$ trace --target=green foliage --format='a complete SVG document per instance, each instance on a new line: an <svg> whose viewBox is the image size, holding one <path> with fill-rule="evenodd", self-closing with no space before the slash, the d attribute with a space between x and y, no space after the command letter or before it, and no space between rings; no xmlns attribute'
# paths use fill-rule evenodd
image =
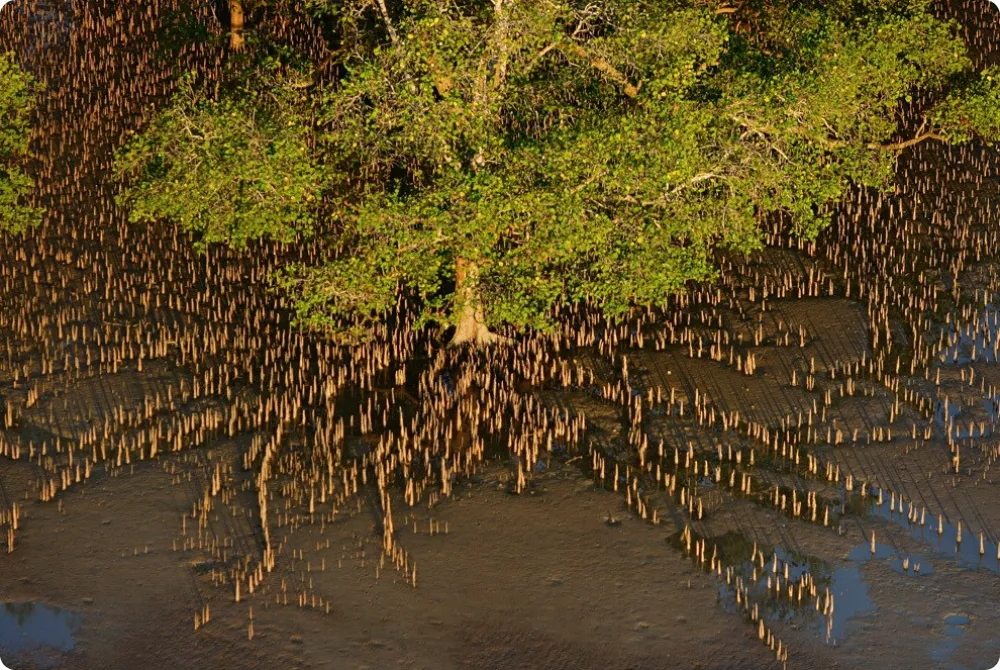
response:
<svg viewBox="0 0 1000 670"><path fill-rule="evenodd" d="M11 54L0 54L0 230L17 234L41 222L42 210L23 205L23 200L33 187L31 180L16 164L27 152L31 117L39 87L30 74L20 69Z"/></svg>
<svg viewBox="0 0 1000 670"><path fill-rule="evenodd" d="M175 56L181 53L183 48L197 45L203 47L214 42L220 41L222 37L214 37L208 26L203 21L199 21L194 0L179 0L175 6L167 8L163 15L163 22L159 32L158 48L164 57Z"/></svg>
<svg viewBox="0 0 1000 670"><path fill-rule="evenodd" d="M931 113L934 123L942 128L942 133L950 142L966 142L977 136L985 138L993 143L1000 137L1000 66L988 67L979 77L970 77L954 89L949 94Z"/></svg>
<svg viewBox="0 0 1000 670"><path fill-rule="evenodd" d="M266 94L249 90L239 91L217 102L200 95L186 77L171 103L144 132L131 139L116 155L114 170L119 179L130 182L117 199L120 205L128 208L131 222L148 222L167 217L198 235L198 248L220 241L242 248L249 241L265 235L284 243L313 232L315 204L322 190L323 170L313 162L309 145L309 121L297 99L301 94L294 83L260 72Z"/></svg>
<svg viewBox="0 0 1000 670"><path fill-rule="evenodd" d="M257 181L320 184L340 256L317 267L291 266L275 278L277 287L295 294L300 323L339 331L354 317L376 319L393 308L401 292L421 299L423 321L457 322L462 306L454 270L460 258L478 269L472 292L483 302L488 323L548 328L551 309L559 303L592 300L613 318L634 304L658 303L690 281L713 277L712 251L721 248L744 252L761 246L761 221L779 212L797 234L812 238L829 223L828 208L854 185L889 190L899 149L896 115L901 101L921 91L951 91L927 116L924 134L910 143L943 136L955 142L1000 135L995 71L976 76L953 24L934 19L925 0L854 0L742 3L739 23L703 1L631 0L524 2L417 0L378 2L310 0L307 10L343 39L344 66L337 81L277 106L285 114L315 110L315 127L296 126L294 159L263 164ZM265 123L275 108L264 95L248 93L246 103L207 104L180 97L154 127L152 149L147 138L133 142L131 167L146 170L126 201L136 219L165 216L207 232L206 240L236 241L305 228L255 204L253 217L228 209L237 176L261 159L245 148L196 152L204 140L189 140L177 119L195 118L229 148L274 141L285 126ZM311 221L309 199L285 196L286 211ZM240 124L220 124L231 106L240 116Z"/></svg>

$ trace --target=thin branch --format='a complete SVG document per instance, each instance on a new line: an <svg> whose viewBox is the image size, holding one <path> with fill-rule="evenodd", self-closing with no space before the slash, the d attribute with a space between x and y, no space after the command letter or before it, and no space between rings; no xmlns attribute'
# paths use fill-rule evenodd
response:
<svg viewBox="0 0 1000 670"><path fill-rule="evenodd" d="M821 120L826 128L830 131L831 135L838 139L837 137L838 133L837 132L826 119L821 117Z"/></svg>
<svg viewBox="0 0 1000 670"><path fill-rule="evenodd" d="M664 198L674 195L696 184L706 180L719 178L724 180L725 176L714 173L700 173L692 178L687 182L679 185L664 194Z"/></svg>
<svg viewBox="0 0 1000 670"><path fill-rule="evenodd" d="M774 134L774 131L768 126L759 127L748 118L739 116L731 116L730 118L738 123L748 130L742 134L740 138L742 140L749 134L758 136L767 144L769 149L772 150L782 157L786 162L790 162L786 154L771 141L767 134Z"/></svg>
<svg viewBox="0 0 1000 670"><path fill-rule="evenodd" d="M687 181L674 187L671 191L666 191L658 198L654 200L639 200L631 194L619 195L607 198L606 201L624 203L646 208L653 207L664 207L668 205L671 197L696 184L711 179L720 179L728 182L729 178L725 174L711 173L700 173ZM585 198L586 201L600 208L607 209L606 203L590 198Z"/></svg>
<svg viewBox="0 0 1000 670"><path fill-rule="evenodd" d="M581 31L586 27L588 27L588 21L596 15L596 11L598 8L592 3L586 6L579 16L580 18L569 39L575 39L579 36Z"/></svg>
<svg viewBox="0 0 1000 670"><path fill-rule="evenodd" d="M579 36L582 30L588 25L588 21L595 15L595 6L591 4L585 7L576 26L569 37L570 40L576 40ZM549 44L540 50L532 59L526 68L525 73L530 73L542 58L565 41L566 37L562 36L557 40Z"/></svg>

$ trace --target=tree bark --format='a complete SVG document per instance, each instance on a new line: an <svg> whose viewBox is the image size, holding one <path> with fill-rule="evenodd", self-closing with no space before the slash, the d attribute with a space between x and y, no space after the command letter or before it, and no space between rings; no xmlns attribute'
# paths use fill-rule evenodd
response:
<svg viewBox="0 0 1000 670"><path fill-rule="evenodd" d="M229 46L232 51L242 51L244 43L242 33L244 25L244 20L242 4L242 0L228 0L229 15L230 19L229 24L230 33Z"/></svg>
<svg viewBox="0 0 1000 670"><path fill-rule="evenodd" d="M475 262L459 257L456 261L456 288L455 293L461 311L455 333L449 345L456 346L467 343L484 346L506 341L506 339L491 331L484 322L483 302L477 288L479 272L479 267Z"/></svg>

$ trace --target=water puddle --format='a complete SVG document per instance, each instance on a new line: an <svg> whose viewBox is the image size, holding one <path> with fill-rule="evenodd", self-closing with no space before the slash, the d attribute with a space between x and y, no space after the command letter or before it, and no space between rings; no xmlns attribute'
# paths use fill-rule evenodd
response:
<svg viewBox="0 0 1000 670"><path fill-rule="evenodd" d="M871 559L882 560L888 559L888 563L893 570L900 574L916 577L929 575L935 572L929 561L922 555L901 553L889 545L876 543L875 552L871 553L871 545L867 543L855 547L848 555L847 560L856 563L864 563Z"/></svg>
<svg viewBox="0 0 1000 670"><path fill-rule="evenodd" d="M958 365L964 365L974 361L980 361L994 363L998 362L997 350L994 350L994 345L1000 335L1000 309L991 305L983 309L978 323L956 330L952 330L948 336L956 338L954 344L943 351L939 354L939 359L943 364Z"/></svg>
<svg viewBox="0 0 1000 670"><path fill-rule="evenodd" d="M955 420L964 413L957 401L949 401L939 400L935 407L935 411L932 421L940 430L954 440L965 440L988 437L995 434L995 424L1000 415L1000 400L994 395L984 394L979 403L983 410L982 414L989 418L989 424L985 421L964 423ZM947 416L944 415L947 408Z"/></svg>
<svg viewBox="0 0 1000 670"><path fill-rule="evenodd" d="M737 533L730 532L709 541L715 542L724 563L733 567L734 573L740 576L748 587L752 601L759 605L761 616L768 621L778 620L793 627L814 630L827 644L834 645L849 634L855 619L876 614L877 607L869 595L859 564L868 558L867 553L862 559L850 560L845 565L835 566L821 559L775 548L764 567L756 566L757 582L752 582L755 566L750 557L753 551L749 542ZM816 609L815 600L809 597L793 601L784 595L778 596L768 586L768 576L779 577L786 590L788 584L798 585L808 573L820 593L828 589L833 596L835 605L829 617ZM736 601L735 592L721 577L718 583L719 600L724 610L730 613L739 613L743 611ZM891 556L881 549L883 557Z"/></svg>
<svg viewBox="0 0 1000 670"><path fill-rule="evenodd" d="M890 496L883 493L883 501L880 506L877 501L879 489L873 486L871 490L872 496L869 500L868 510L870 514L909 531L911 537L929 546L932 554L956 561L961 567L972 570L983 569L1000 575L1000 563L997 544L984 539L981 546L979 537L964 529L959 543L958 527L941 518L940 528L937 517L925 519L927 525L920 525L919 521L910 521L911 516L915 518L919 517L919 512L913 503L897 502L897 510L893 511L888 500Z"/></svg>
<svg viewBox="0 0 1000 670"><path fill-rule="evenodd" d="M971 623L970 617L963 614L951 614L944 617L942 632L945 637L934 647L931 653L932 659L938 664L951 670L965 670L963 666L949 662L951 655L960 647L961 639L965 634L967 626Z"/></svg>
<svg viewBox="0 0 1000 670"><path fill-rule="evenodd" d="M874 602L868 594L868 589L860 568L855 565L847 565L839 568L834 572L831 589L834 595L836 604L833 614L833 622L828 631L827 640L828 644L836 645L838 639L842 639L846 637L850 629L849 624L853 619L866 615L875 615L877 608Z"/></svg>
<svg viewBox="0 0 1000 670"><path fill-rule="evenodd" d="M929 547L929 555L939 558L954 560L960 567L971 570L983 569L1000 575L1000 556L997 543L975 534L964 527L959 541L959 528L944 518L928 514L924 515L924 526L920 522L923 509L914 503L901 500L892 501L892 493L887 490L881 490L883 502L879 503L879 486L870 485L868 493L863 499L857 492L848 491L842 484L838 489L846 501L841 508L841 513L866 518L876 517L908 531L911 537ZM916 561L922 564L921 574L924 570L921 555L910 555L910 562Z"/></svg>
<svg viewBox="0 0 1000 670"><path fill-rule="evenodd" d="M73 649L76 643L74 635L82 622L82 616L44 603L28 602L4 602L0 608L0 657L6 662L23 655L29 655L35 664L42 667L52 667L59 664L54 660L51 666L46 662L42 655L53 651L67 652Z"/></svg>
<svg viewBox="0 0 1000 670"><path fill-rule="evenodd" d="M910 579L934 574L934 568L925 555L903 553L889 545L876 542L873 553L871 543L861 544L851 550L842 562L831 562L778 548L774 549L761 565L760 558L753 559L752 543L734 530L708 540L712 552L717 551L724 564L732 568L734 577L739 576L747 587L752 603L756 603L765 621L779 621L798 629L812 630L828 645L835 646L864 623L860 620L876 616L878 608L870 595L863 566L870 561L884 561L897 573ZM931 652L932 661L939 666L960 670L948 661L958 646L972 620L966 614L954 613L944 616L938 627L943 635ZM824 615L816 606L814 599L808 597L798 600L784 596L789 584L797 585L810 578L820 594L828 589L833 596L834 607L829 615ZM745 610L737 603L735 591L723 575L716 578L720 606L730 614L745 615ZM780 578L782 595L778 596L769 586L769 576ZM681 548L680 535L670 537L670 542Z"/></svg>

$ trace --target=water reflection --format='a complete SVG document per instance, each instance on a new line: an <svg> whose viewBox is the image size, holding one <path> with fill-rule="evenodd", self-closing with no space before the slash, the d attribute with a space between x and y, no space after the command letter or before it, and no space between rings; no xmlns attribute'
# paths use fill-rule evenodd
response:
<svg viewBox="0 0 1000 670"><path fill-rule="evenodd" d="M994 348L1000 335L1000 309L990 304L983 309L978 323L954 330L949 333L949 338L954 338L954 343L939 354L939 359L942 363L954 365L964 365L974 361L981 361L993 363L998 362L998 353L1000 349Z"/></svg>
<svg viewBox="0 0 1000 670"><path fill-rule="evenodd" d="M959 665L953 662L949 662L951 655L960 647L960 640L964 635L967 627L971 622L970 616L955 613L944 617L942 631L945 637L934 647L931 654L934 661L949 670L965 670L965 666Z"/></svg>
<svg viewBox="0 0 1000 670"><path fill-rule="evenodd" d="M74 635L83 620L79 615L44 603L28 602L5 602L0 609L0 657L6 661L27 652L43 648L65 652L72 650L76 643Z"/></svg>
<svg viewBox="0 0 1000 670"><path fill-rule="evenodd" d="M922 542L930 547L931 553L954 560L962 567L968 569L984 569L1000 575L1000 565L997 543L983 540L981 547L979 537L972 534L966 529L959 543L958 527L940 517L940 528L938 518L928 518L925 525L910 521L911 515L916 518L920 513L912 503L904 503L915 508L911 510L901 502L897 504L898 510L894 512L886 501L888 497L884 495L882 505L877 504L878 487L872 487L872 496L868 510L871 514L891 523L909 530L911 537Z"/></svg>
<svg viewBox="0 0 1000 670"><path fill-rule="evenodd" d="M739 533L730 532L712 539L724 562L733 566L734 571L748 587L749 595L759 607L762 617L769 621L777 620L795 627L814 630L827 644L834 645L849 634L851 622L860 617L875 615L877 608L870 595L859 565L870 558L870 554L851 554L844 565L835 566L822 559L776 548L762 568L753 564L751 544ZM776 595L769 587L769 576L779 578L783 584L799 585L808 574L820 594L828 588L835 604L829 616L819 611L812 598L791 600L783 595ZM723 577L718 581L718 593L723 609L732 613L741 611L733 590ZM893 555L878 545L876 557L886 558Z"/></svg>

